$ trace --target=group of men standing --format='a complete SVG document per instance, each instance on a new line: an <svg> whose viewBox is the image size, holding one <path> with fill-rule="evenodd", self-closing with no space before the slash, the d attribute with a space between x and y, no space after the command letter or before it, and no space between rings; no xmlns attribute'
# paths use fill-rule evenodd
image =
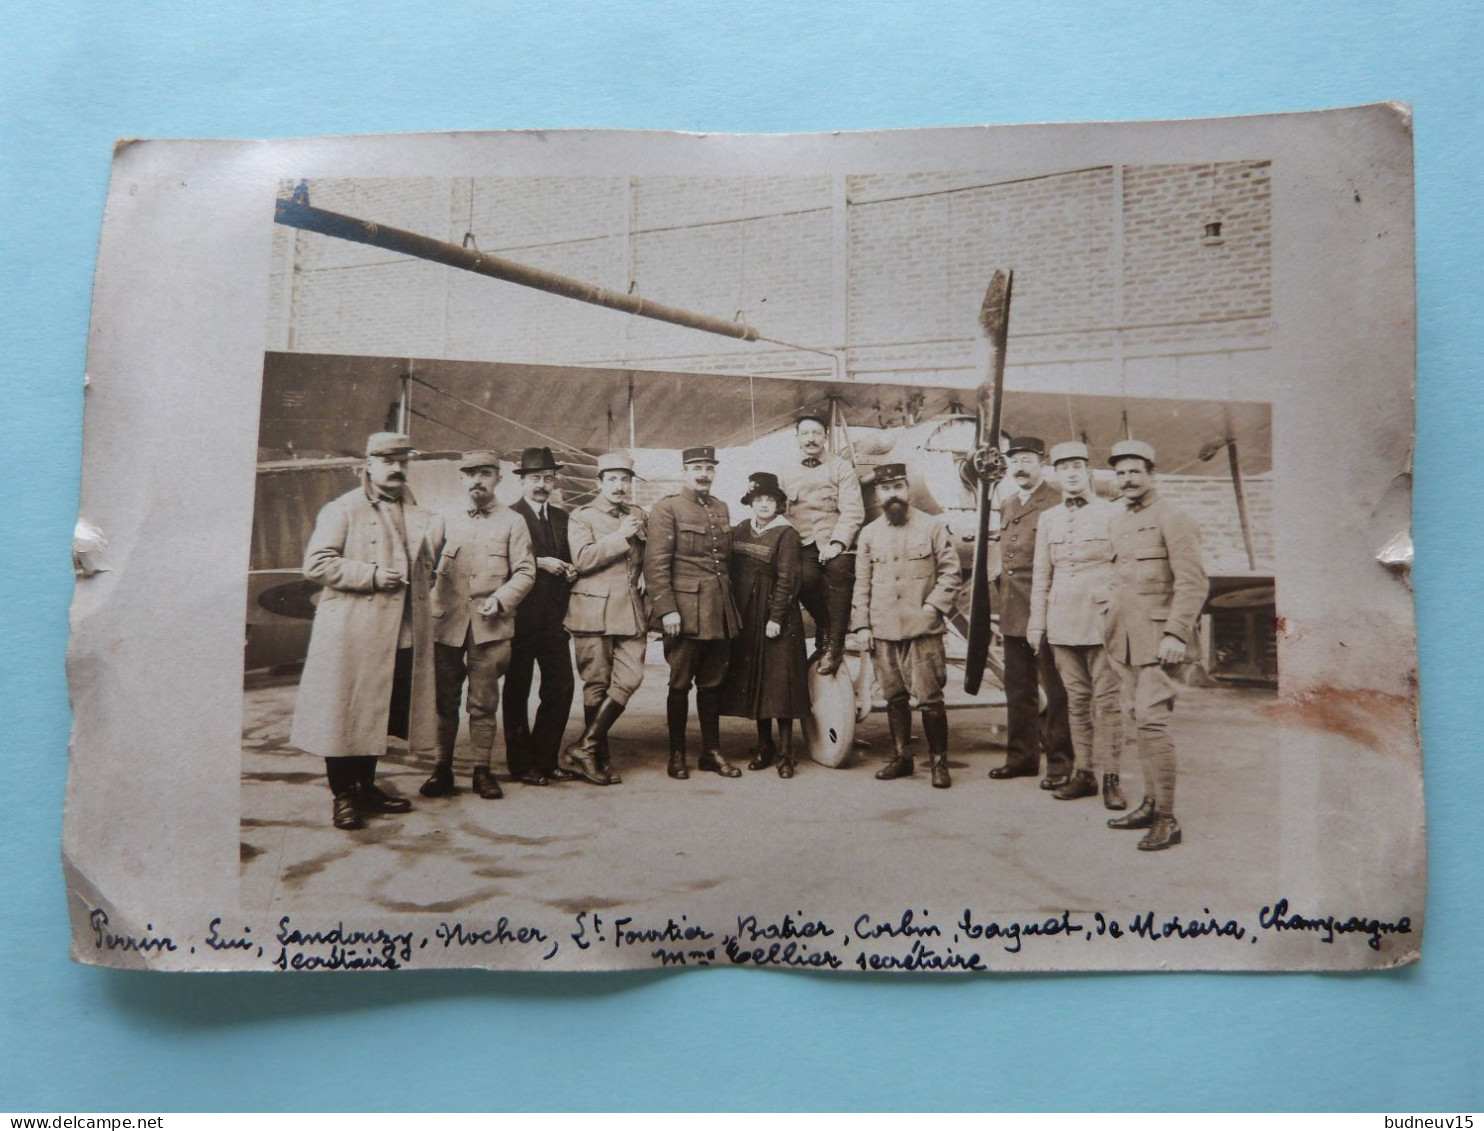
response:
<svg viewBox="0 0 1484 1131"><path fill-rule="evenodd" d="M374 770L390 733L434 766L420 793L436 798L456 793L453 764L462 701L469 718L473 793L488 800L503 795L492 765L502 685L507 766L513 779L533 787L580 778L601 786L620 783L608 749L608 734L643 681L648 631L660 632L669 673L666 707L670 778L688 778L687 733L692 686L701 739L697 770L735 778L742 772L721 753L719 720L728 665L744 627L733 585L733 529L728 506L712 493L718 457L709 445L682 451L683 487L646 513L632 502L634 460L621 451L599 457L597 498L570 513L550 502L561 467L548 448L527 448L517 464L523 499L507 509L494 497L501 475L498 453L473 450L459 462L467 504L439 515L418 506L407 488L408 437L380 432L370 438L360 485L322 508L306 552L305 575L322 587L290 738L291 744L326 758L336 828L361 829L367 815L406 812L411 803L378 788ZM998 587L1009 723L1007 761L989 773L995 779L1037 775L1044 746L1048 773L1040 784L1060 800L1101 794L1108 809L1125 809L1118 776L1123 721L1134 729L1144 771L1145 801L1110 827L1149 829L1139 847L1160 850L1181 840L1173 811L1174 753L1167 729L1175 691L1168 669L1186 659L1206 589L1196 526L1153 491L1153 448L1130 440L1112 448L1122 507L1094 495L1086 445L1061 443L1050 454L1062 487L1044 479L1045 444L1023 437L1007 453L1015 489L1004 502ZM855 632L886 699L892 751L877 778L911 777L911 710L920 709L933 787L948 788L945 629L961 580L958 556L943 520L912 506L906 466L880 464L873 480L882 515L866 525L859 480L850 461L826 452L826 421L808 413L795 425L800 458L777 475L757 473L743 502L776 493L798 538L797 598L815 620L817 670L828 676L839 670L847 633ZM583 685L584 728L577 741L561 746L574 692L573 654ZM537 669L541 686L534 723L527 706Z"/></svg>
<svg viewBox="0 0 1484 1131"><path fill-rule="evenodd" d="M1144 782L1144 799L1134 811L1107 821L1109 828L1147 830L1137 847L1152 852L1180 844L1182 833L1174 814L1175 756L1169 725L1177 688L1171 672L1189 658L1208 589L1197 526L1187 515L1159 496L1154 485L1155 449L1132 439L1114 443L1109 457L1121 502L1104 501L1093 490L1089 448L1077 441L1055 444L1049 455L1060 486L1045 479L1046 444L1037 437L1013 439L1006 454L1014 487L1003 503L998 607L1005 646L1005 686L1009 727L1006 762L989 773L996 780L1040 775L1039 750L1046 749L1047 771L1039 785L1061 801L1101 795L1107 810L1127 810L1120 780L1121 751L1129 732L1136 743Z"/></svg>

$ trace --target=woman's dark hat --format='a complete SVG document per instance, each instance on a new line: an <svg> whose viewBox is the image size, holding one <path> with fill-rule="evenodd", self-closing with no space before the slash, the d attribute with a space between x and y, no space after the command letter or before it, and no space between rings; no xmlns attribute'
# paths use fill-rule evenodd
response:
<svg viewBox="0 0 1484 1131"><path fill-rule="evenodd" d="M749 478L747 493L740 499L743 506L750 505L755 498L761 496L771 496L776 500L781 511L787 507L787 498L776 475L768 472L755 472Z"/></svg>

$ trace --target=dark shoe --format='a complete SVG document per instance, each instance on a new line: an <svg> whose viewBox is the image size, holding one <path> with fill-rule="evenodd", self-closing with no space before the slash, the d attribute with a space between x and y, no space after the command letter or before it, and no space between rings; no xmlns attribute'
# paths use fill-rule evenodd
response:
<svg viewBox="0 0 1484 1131"><path fill-rule="evenodd" d="M1155 806L1152 798L1145 796L1138 808L1124 817L1109 819L1106 824L1110 829L1127 830L1145 829L1152 826L1156 818Z"/></svg>
<svg viewBox="0 0 1484 1131"><path fill-rule="evenodd" d="M1181 828L1172 815L1158 815L1147 833L1140 841L1137 846L1140 851L1158 851L1180 844L1182 840Z"/></svg>
<svg viewBox="0 0 1484 1131"><path fill-rule="evenodd" d="M1038 786L1043 790L1057 790L1066 785L1071 779L1070 775L1066 774L1050 774L1042 779Z"/></svg>
<svg viewBox="0 0 1484 1131"><path fill-rule="evenodd" d="M669 757L669 761L667 769L668 776L677 780L688 780L689 776L686 764L686 752L671 750Z"/></svg>
<svg viewBox="0 0 1484 1131"><path fill-rule="evenodd" d="M741 770L732 764L717 750L705 750L698 759L697 765L698 771L714 772L724 777L731 778L741 777Z"/></svg>
<svg viewBox="0 0 1484 1131"><path fill-rule="evenodd" d="M549 780L541 771L531 768L516 776L516 780L524 784L534 786L545 786L549 784Z"/></svg>
<svg viewBox="0 0 1484 1131"><path fill-rule="evenodd" d="M402 814L412 811L411 801L387 794L372 782L364 782L358 792L354 800L355 807L363 813L390 814Z"/></svg>
<svg viewBox="0 0 1484 1131"><path fill-rule="evenodd" d="M1104 773L1102 783L1102 792L1104 805L1107 810L1120 811L1127 808L1126 800L1120 788L1119 774L1115 773Z"/></svg>
<svg viewBox="0 0 1484 1131"><path fill-rule="evenodd" d="M548 782L561 783L576 780L580 776L558 766L543 772Z"/></svg>
<svg viewBox="0 0 1484 1131"><path fill-rule="evenodd" d="M833 675L839 670L843 657L843 640L837 636L830 636L826 641L818 662L818 671L820 675L825 676Z"/></svg>
<svg viewBox="0 0 1484 1131"><path fill-rule="evenodd" d="M364 822L351 796L346 795L334 797L332 822L335 828L349 831L362 829L366 827Z"/></svg>
<svg viewBox="0 0 1484 1131"><path fill-rule="evenodd" d="M995 780L1003 780L1021 777L1035 776L1039 771L1036 767L1026 768L1013 767L1009 763L992 768L988 773L988 777Z"/></svg>
<svg viewBox="0 0 1484 1131"><path fill-rule="evenodd" d="M591 740L587 742L577 742L566 747L558 757L558 763L560 767L594 784L601 785L608 785L608 776L603 773L596 760L595 753L591 748Z"/></svg>
<svg viewBox="0 0 1484 1131"><path fill-rule="evenodd" d="M419 791L422 796L431 798L451 796L458 793L451 763L445 764L440 762L436 765L432 774L421 786Z"/></svg>
<svg viewBox="0 0 1484 1131"><path fill-rule="evenodd" d="M487 767L476 767L473 772L471 785L474 792L483 799L499 799L503 797L503 791L491 769Z"/></svg>
<svg viewBox="0 0 1484 1131"><path fill-rule="evenodd" d="M791 779L795 774L795 764L794 759L791 754L780 758L777 764L777 773L779 778L786 779Z"/></svg>
<svg viewBox="0 0 1484 1131"><path fill-rule="evenodd" d="M596 759L599 769L605 776L607 784L621 784L622 778L612 766L611 759L605 740L601 745Z"/></svg>
<svg viewBox="0 0 1484 1131"><path fill-rule="evenodd" d="M1099 795L1099 789L1096 778L1091 771L1079 770L1074 773L1071 779L1053 793L1054 798L1061 800L1070 800Z"/></svg>
<svg viewBox="0 0 1484 1131"><path fill-rule="evenodd" d="M760 741L754 757L748 764L748 769L754 771L764 770L773 765L777 752L773 743L771 739L764 742Z"/></svg>
<svg viewBox="0 0 1484 1131"><path fill-rule="evenodd" d="M934 761L932 767L932 776L931 781L934 788L946 789L952 785L947 763L946 753L938 756Z"/></svg>
<svg viewBox="0 0 1484 1131"><path fill-rule="evenodd" d="M792 778L795 774L795 761L793 741L793 729L792 720L782 719L779 723L779 734L777 772L779 777L785 779Z"/></svg>
<svg viewBox="0 0 1484 1131"><path fill-rule="evenodd" d="M879 780L890 780L903 777L911 777L914 772L914 765L913 760L910 756L900 755L894 757L880 770L874 776Z"/></svg>

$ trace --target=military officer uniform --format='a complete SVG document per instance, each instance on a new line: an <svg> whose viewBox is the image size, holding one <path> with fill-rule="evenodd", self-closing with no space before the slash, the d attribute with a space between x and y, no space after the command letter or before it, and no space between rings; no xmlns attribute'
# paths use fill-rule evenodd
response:
<svg viewBox="0 0 1484 1131"><path fill-rule="evenodd" d="M1209 589L1195 520L1158 495L1152 486L1139 499L1125 499L1125 508L1115 513L1110 530L1114 557L1113 580L1104 614L1103 637L1110 661L1121 677L1125 725L1135 734L1144 780L1144 800L1139 809L1120 820L1109 821L1111 828L1149 828L1138 848L1157 851L1181 842L1181 831L1173 815L1177 771L1174 744L1169 731L1177 686L1159 656L1162 639L1172 637L1185 645L1186 659L1191 659L1196 646L1196 626ZM1151 446L1134 440L1115 443L1109 461L1116 469L1124 459L1139 458L1153 472L1155 453Z"/></svg>
<svg viewBox="0 0 1484 1131"><path fill-rule="evenodd" d="M664 653L670 669L667 715L670 743L669 775L680 780L689 776L685 763L689 689L694 682L703 751L697 767L731 777L741 774L720 755L720 690L726 674L731 638L741 632L741 617L734 598L730 576L731 528L728 506L711 494L687 488L656 503L650 514L643 572L651 605L651 628L662 631L665 616L679 613L679 634L665 636ZM682 463L715 462L715 448L708 446L685 448Z"/></svg>
<svg viewBox="0 0 1484 1131"><path fill-rule="evenodd" d="M536 570L529 532L524 519L496 501L485 507L471 507L445 512L446 537L434 587L435 649L440 766L424 788L433 796L446 791L459 724L460 700L467 680L467 707L476 792L487 799L502 796L491 767L501 680L509 666L517 606L533 588ZM478 450L464 455L460 470L499 465L497 453ZM493 596L493 612L483 612Z"/></svg>
<svg viewBox="0 0 1484 1131"><path fill-rule="evenodd" d="M876 776L884 780L913 774L913 764L907 748L912 703L920 708L924 734L929 745L934 787L950 785L947 767L947 724L943 692L946 684L945 617L951 613L961 580L961 564L944 521L908 505L902 525L893 524L885 513L865 527L859 537L851 621L852 630L869 630L873 668L884 695L893 744L893 758ZM877 485L907 481L905 464L882 464L877 470Z"/></svg>
<svg viewBox="0 0 1484 1131"><path fill-rule="evenodd" d="M1063 800L1097 795L1099 773L1104 775L1105 806L1116 810L1125 807L1117 778L1122 737L1118 678L1103 649L1101 609L1112 575L1112 548L1108 526L1117 508L1092 493L1090 479L1085 495L1066 494L1061 504L1042 516L1038 529L1028 633L1043 634L1050 646L1068 698L1068 714L1075 759L1073 777L1053 794ZM1088 448L1080 442L1067 442L1052 448L1053 467L1067 460L1088 460Z"/></svg>
<svg viewBox="0 0 1484 1131"><path fill-rule="evenodd" d="M601 497L573 512L568 532L578 577L572 588L565 624L574 642L578 671L583 680L585 727L583 736L563 756L565 767L598 784L616 784L622 779L613 771L607 741L608 731L643 682L648 615L644 593L645 511L633 504L612 504ZM623 451L599 456L597 476L612 471L634 472L633 458ZM640 531L632 537L625 537L619 526L629 514L640 519Z"/></svg>
<svg viewBox="0 0 1484 1131"><path fill-rule="evenodd" d="M1032 579L1039 522L1045 514L1063 501L1061 489L1043 477L1030 493L1012 489L1002 504L999 542L1002 566L996 582L996 609L1004 645L1004 680L1007 714L1007 752L1005 764L991 770L989 777L1000 779L1038 774L1041 750L1044 745L1048 769L1042 787L1049 789L1063 785L1073 772L1073 751L1067 711L1067 693L1058 674L1050 646L1032 650L1026 637L1030 614ZM1045 458L1045 442L1032 436L1013 439L1005 455L1028 451ZM1047 702L1043 717L1039 701L1042 691Z"/></svg>

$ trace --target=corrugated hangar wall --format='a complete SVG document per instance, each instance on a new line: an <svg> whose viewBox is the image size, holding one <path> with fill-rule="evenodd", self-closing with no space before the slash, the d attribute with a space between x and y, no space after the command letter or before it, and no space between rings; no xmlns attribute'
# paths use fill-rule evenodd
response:
<svg viewBox="0 0 1484 1131"><path fill-rule="evenodd" d="M944 384L973 381L977 306L996 266L1016 270L1007 375L1009 387L1122 395L1267 400L1271 183L1267 161L1216 164L1100 167L1010 178L984 173L739 178L649 177L319 181L308 184L313 204L457 243L472 239L480 249L608 287L723 317L740 317L773 339L844 351L848 377L866 380ZM276 226L267 349L806 376L830 372L831 358L763 343L744 343L621 314L323 236Z"/></svg>

